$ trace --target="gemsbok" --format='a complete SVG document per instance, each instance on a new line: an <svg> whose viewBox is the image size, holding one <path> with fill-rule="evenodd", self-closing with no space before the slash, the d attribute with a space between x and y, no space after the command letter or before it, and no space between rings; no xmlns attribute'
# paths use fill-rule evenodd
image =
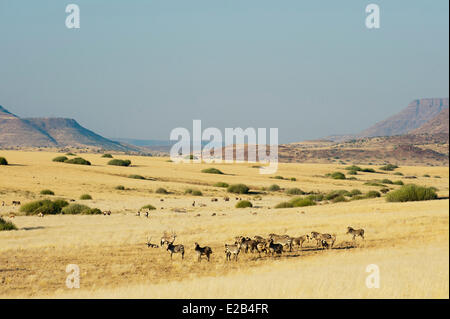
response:
<svg viewBox="0 0 450 319"><path fill-rule="evenodd" d="M206 256L206 257L209 263L210 260L210 255L212 254L212 250L211 248L207 246L203 247L200 247L198 243L196 241L195 246L195 251L197 255L198 262L202 261L201 260L201 256Z"/></svg>
<svg viewBox="0 0 450 319"><path fill-rule="evenodd" d="M175 244L173 244L176 238L176 234L172 236L172 240L170 242L166 242L167 246L166 250L170 253L171 260L173 254L180 253L181 255L181 259L184 259L184 252L185 254L184 246L181 244L173 245Z"/></svg>
<svg viewBox="0 0 450 319"><path fill-rule="evenodd" d="M151 237L149 238L147 238L147 242L146 244L148 248L158 248L160 247L156 244L151 243Z"/></svg>

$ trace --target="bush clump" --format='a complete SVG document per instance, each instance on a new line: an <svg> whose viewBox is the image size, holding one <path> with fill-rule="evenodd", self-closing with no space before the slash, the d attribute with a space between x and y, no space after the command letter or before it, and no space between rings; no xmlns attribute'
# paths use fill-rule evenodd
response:
<svg viewBox="0 0 450 319"><path fill-rule="evenodd" d="M61 213L62 208L63 208L70 204L66 201L61 199L52 200L46 199L42 199L44 200L40 200L29 202L24 204L20 207L20 211L26 213L26 215L35 215L40 213L47 214L57 214Z"/></svg>
<svg viewBox="0 0 450 319"><path fill-rule="evenodd" d="M161 188L156 189L155 193L162 194L168 194L168 191L166 189L159 187Z"/></svg>
<svg viewBox="0 0 450 319"><path fill-rule="evenodd" d="M376 173L376 171L374 169L370 168L363 168L362 167L361 172Z"/></svg>
<svg viewBox="0 0 450 319"><path fill-rule="evenodd" d="M344 174L341 172L332 172L334 173L329 173L325 175L334 179L338 179L341 180L346 179L345 174Z"/></svg>
<svg viewBox="0 0 450 319"><path fill-rule="evenodd" d="M282 202L278 204L274 207L278 209L279 208L292 208L294 207L292 203L288 202Z"/></svg>
<svg viewBox="0 0 450 319"><path fill-rule="evenodd" d="M200 172L204 173L215 174L224 174L223 172L218 169L214 168L206 168L208 169L204 169Z"/></svg>
<svg viewBox="0 0 450 319"><path fill-rule="evenodd" d="M102 158L113 158L113 156L111 155L112 154L106 153L102 155Z"/></svg>
<svg viewBox="0 0 450 319"><path fill-rule="evenodd" d="M0 157L0 165L8 165L8 162L5 157Z"/></svg>
<svg viewBox="0 0 450 319"><path fill-rule="evenodd" d="M296 181L298 180L294 177L291 177L290 180L292 181Z"/></svg>
<svg viewBox="0 0 450 319"><path fill-rule="evenodd" d="M248 194L249 192L249 187L244 184L234 184L229 186L228 185L227 191L231 193L242 194Z"/></svg>
<svg viewBox="0 0 450 319"><path fill-rule="evenodd" d="M350 193L352 197L355 196L360 195L363 193L358 189L354 189L350 191Z"/></svg>
<svg viewBox="0 0 450 319"><path fill-rule="evenodd" d="M93 215L102 214L101 210L97 208L91 208L85 205L73 203L61 209L61 214L74 215L78 214L87 215Z"/></svg>
<svg viewBox="0 0 450 319"><path fill-rule="evenodd" d="M134 174L130 174L132 175L128 175L128 178L137 179L141 179L143 180L147 179L143 176Z"/></svg>
<svg viewBox="0 0 450 319"><path fill-rule="evenodd" d="M387 179L382 179L380 182L384 184L393 184L393 182L391 180Z"/></svg>
<svg viewBox="0 0 450 319"><path fill-rule="evenodd" d="M107 162L108 165L120 166L124 166L127 167L131 165L131 161L129 160L113 159Z"/></svg>
<svg viewBox="0 0 450 319"><path fill-rule="evenodd" d="M194 189L188 188L190 189L186 189L185 192L185 194L190 194L194 196L203 196L202 192L200 190Z"/></svg>
<svg viewBox="0 0 450 319"><path fill-rule="evenodd" d="M399 167L396 165L390 164L386 164L388 165L385 165L381 167L380 166L380 170L388 171L392 171L396 169L397 168Z"/></svg>
<svg viewBox="0 0 450 319"><path fill-rule="evenodd" d="M293 205L293 207L298 207L311 206L316 205L316 202L309 198L302 198L298 197L300 198L295 198L290 201Z"/></svg>
<svg viewBox="0 0 450 319"><path fill-rule="evenodd" d="M65 154L68 156L75 156L77 155L71 152L69 152Z"/></svg>
<svg viewBox="0 0 450 319"><path fill-rule="evenodd" d="M273 184L269 186L268 190L271 191L279 191L281 189L279 185L275 184Z"/></svg>
<svg viewBox="0 0 450 319"><path fill-rule="evenodd" d="M344 195L338 195L337 197L333 198L332 202L335 203L342 202L346 202L347 200Z"/></svg>
<svg viewBox="0 0 450 319"><path fill-rule="evenodd" d="M143 206L142 205L141 210L154 210L156 209L153 205L149 204L147 205Z"/></svg>
<svg viewBox="0 0 450 319"><path fill-rule="evenodd" d="M114 188L117 190L125 190L126 189L125 186L121 185L118 185Z"/></svg>
<svg viewBox="0 0 450 319"><path fill-rule="evenodd" d="M218 182L213 185L213 186L217 187L221 187L226 188L230 185L229 184L222 182Z"/></svg>
<svg viewBox="0 0 450 319"><path fill-rule="evenodd" d="M277 179L284 180L284 178L285 177L281 176L277 175L279 176L275 176L272 178Z"/></svg>
<svg viewBox="0 0 450 319"><path fill-rule="evenodd" d="M404 185L403 181L399 180L395 181L394 180L393 184L398 185Z"/></svg>
<svg viewBox="0 0 450 319"><path fill-rule="evenodd" d="M305 192L298 188L290 188L285 191L287 195L304 195L305 193Z"/></svg>
<svg viewBox="0 0 450 319"><path fill-rule="evenodd" d="M69 159L65 156L60 156L53 158L53 160L51 161L58 162L64 162Z"/></svg>
<svg viewBox="0 0 450 319"><path fill-rule="evenodd" d="M83 194L80 196L80 200L91 200L92 198L93 197L89 194Z"/></svg>
<svg viewBox="0 0 450 319"><path fill-rule="evenodd" d="M13 230L17 230L17 227L12 222L8 221L7 221L0 216L0 231L6 231Z"/></svg>
<svg viewBox="0 0 450 319"><path fill-rule="evenodd" d="M401 176L405 175L404 174L400 172L395 172L394 175Z"/></svg>
<svg viewBox="0 0 450 319"><path fill-rule="evenodd" d="M244 208L253 207L252 203L250 201L244 200L242 200L238 202L235 206L237 208Z"/></svg>
<svg viewBox="0 0 450 319"><path fill-rule="evenodd" d="M41 190L40 193L42 195L54 195L54 192L48 189L43 189L45 190Z"/></svg>
<svg viewBox="0 0 450 319"><path fill-rule="evenodd" d="M425 187L412 184L402 186L400 189L391 192L387 194L386 199L389 202L398 202L417 201L432 200L438 198L434 187Z"/></svg>
<svg viewBox="0 0 450 319"><path fill-rule="evenodd" d="M361 167L354 165L352 165L347 167L344 169L351 171L360 171L362 170Z"/></svg>
<svg viewBox="0 0 450 319"><path fill-rule="evenodd" d="M374 198L381 197L381 196L380 192L376 191L372 191L374 190L370 191L364 196L367 198Z"/></svg>
<svg viewBox="0 0 450 319"><path fill-rule="evenodd" d="M83 165L90 165L92 164L88 161L80 157L75 157L77 158L69 159L65 160L64 163L74 164Z"/></svg>

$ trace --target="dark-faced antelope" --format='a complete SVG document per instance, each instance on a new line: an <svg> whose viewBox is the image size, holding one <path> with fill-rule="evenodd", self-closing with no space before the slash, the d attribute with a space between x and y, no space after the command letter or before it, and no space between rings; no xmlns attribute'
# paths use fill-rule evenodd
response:
<svg viewBox="0 0 450 319"><path fill-rule="evenodd" d="M351 226L347 227L347 233L345 234L351 234L353 236L353 240L355 240L356 237L359 236L363 239L364 239L364 229L352 229L354 228L350 227Z"/></svg>
<svg viewBox="0 0 450 319"><path fill-rule="evenodd" d="M15 205L19 205L22 203L19 201L12 201L12 205L15 206Z"/></svg>
<svg viewBox="0 0 450 319"><path fill-rule="evenodd" d="M198 243L196 241L195 246L195 251L197 255L198 258L197 258L200 263L201 259L201 256L205 255L209 263L210 260L210 255L212 254L212 250L211 248L207 246L203 247L200 247Z"/></svg>
<svg viewBox="0 0 450 319"><path fill-rule="evenodd" d="M140 216L140 212L139 210L136 214L136 216Z"/></svg>
<svg viewBox="0 0 450 319"><path fill-rule="evenodd" d="M111 211L109 210L107 211L103 211L103 215L105 216L109 215L107 216L111 215Z"/></svg>

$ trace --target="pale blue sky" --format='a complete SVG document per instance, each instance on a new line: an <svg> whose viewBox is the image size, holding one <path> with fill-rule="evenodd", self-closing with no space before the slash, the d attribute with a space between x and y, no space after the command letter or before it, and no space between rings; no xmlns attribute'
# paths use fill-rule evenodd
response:
<svg viewBox="0 0 450 319"><path fill-rule="evenodd" d="M384 1L216 0L90 1L44 1L0 0L0 105L21 116L54 116L75 118L83 125L107 137L124 137L146 139L168 139L171 129L179 126L191 128L193 119L201 119L204 127L279 127L280 142L290 142L336 134L357 132L405 107L413 98L448 97L449 77L449 25L447 0L419 1L404 0ZM381 9L381 29L371 30L365 28L365 6L370 3L378 3ZM70 3L79 4L81 11L81 30L70 30L65 27L65 6Z"/></svg>

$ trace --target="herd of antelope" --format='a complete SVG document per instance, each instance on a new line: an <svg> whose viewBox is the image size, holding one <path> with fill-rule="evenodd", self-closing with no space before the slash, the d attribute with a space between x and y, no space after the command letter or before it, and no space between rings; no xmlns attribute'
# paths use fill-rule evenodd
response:
<svg viewBox="0 0 450 319"><path fill-rule="evenodd" d="M317 248L328 249L332 248L336 240L336 234L320 233L314 231L308 234L296 237L292 237L288 235L280 235L272 233L266 238L256 235L252 238L244 236L239 236L235 237L234 245L226 243L224 252L227 261L238 260L238 256L241 251L245 253L258 253L259 257L263 253L270 256L280 255L288 249L290 253L294 247L303 251L303 244L306 242L315 241ZM161 238L160 245L151 243L151 237L147 239L146 247L153 248L166 248L166 251L170 253L170 259L175 254L179 253L184 260L185 248L183 244L174 244L177 235L173 233L169 235L165 232ZM202 256L206 257L207 261L210 261L211 254L213 253L211 247L207 246L201 247L196 241L194 249L198 261L201 261ZM358 236L364 240L364 229L355 229L349 226L346 233L351 235L355 241Z"/></svg>

